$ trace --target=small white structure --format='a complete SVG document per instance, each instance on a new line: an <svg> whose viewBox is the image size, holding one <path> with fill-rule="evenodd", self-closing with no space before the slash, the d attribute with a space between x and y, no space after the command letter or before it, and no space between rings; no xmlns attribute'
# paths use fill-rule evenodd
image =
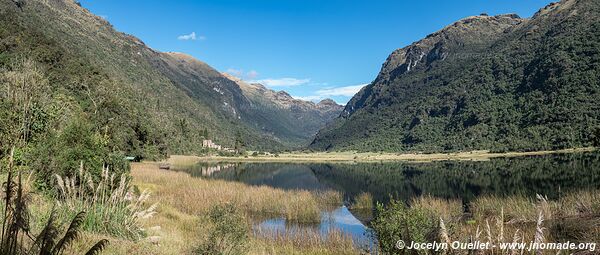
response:
<svg viewBox="0 0 600 255"><path fill-rule="evenodd" d="M235 149L230 148L221 146L221 145L216 144L211 140L203 140L202 145L202 147L206 148L213 149L220 151L233 152L235 152Z"/></svg>

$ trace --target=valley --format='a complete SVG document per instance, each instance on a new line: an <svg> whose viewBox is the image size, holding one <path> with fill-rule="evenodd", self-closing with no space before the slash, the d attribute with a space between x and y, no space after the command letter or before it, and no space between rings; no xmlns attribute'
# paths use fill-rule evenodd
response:
<svg viewBox="0 0 600 255"><path fill-rule="evenodd" d="M158 19L162 24L153 27L127 19L112 18L89 7L108 3L67 0L0 0L0 176L2 182L0 254L406 254L399 241L448 243L474 241L499 245L492 249L454 251L447 254L523 254L522 249L500 250L500 244L510 240L538 244L545 242L600 243L600 49L600 2L593 0L564 0L546 5L529 17L510 14L464 16L472 10L442 10L442 3L428 5L441 13L410 11L410 15L425 15L428 22L448 11L463 18L432 30L431 24L377 23L377 18L362 20L371 26L359 24L342 34L341 23L361 20L345 12L355 8L359 15L385 13L385 4L406 4L392 1L375 4L353 3L343 7L301 1L307 8L284 8L286 1L255 8L219 1L147 2L128 11L147 25ZM171 24L187 9L198 11L189 22L215 16L219 21L198 26L223 38L210 39L196 31L172 36L180 28ZM391 46L395 47L370 83L356 77L368 56ZM263 25L275 37L264 40L251 34L232 32L266 21ZM289 34L294 28L307 32L326 24L341 26L304 37ZM250 62L280 77L260 76L256 70L236 68ZM423 37L411 43L396 42L397 32ZM110 23L138 32L147 42L117 29ZM308 71L318 77L337 77L335 84L304 75ZM570 249L564 252L589 255L595 251ZM349 34L362 44L337 39ZM124 0L116 9L122 11L133 3ZM367 41L353 33L373 32ZM535 250L536 254L557 254L553 251ZM162 14L153 16L152 8L159 8ZM397 13L380 18L403 18ZM169 35L173 42L155 36ZM430 254L422 249L413 254ZM260 49L247 50L249 44Z"/></svg>

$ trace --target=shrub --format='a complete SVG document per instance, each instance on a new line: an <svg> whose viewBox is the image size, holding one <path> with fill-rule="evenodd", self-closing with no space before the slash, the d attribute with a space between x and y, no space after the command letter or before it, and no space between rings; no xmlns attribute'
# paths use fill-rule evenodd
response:
<svg viewBox="0 0 600 255"><path fill-rule="evenodd" d="M593 146L598 147L600 147L600 127L597 127L594 131L593 135L592 136L592 142Z"/></svg>
<svg viewBox="0 0 600 255"><path fill-rule="evenodd" d="M99 134L95 133L91 125L84 120L80 119L75 119L61 132L57 134L50 134L46 142L38 144L29 155L30 166L37 172L37 183L40 188L45 189L53 189L54 174L67 177L75 177L80 162L83 162L91 170L90 174L93 180L97 182L101 177L101 170L105 164L118 176L129 171L129 166L125 159L124 155L120 153L111 153L103 138Z"/></svg>
<svg viewBox="0 0 600 255"><path fill-rule="evenodd" d="M213 206L208 215L209 220L212 225L212 229L208 235L208 239L201 245L197 251L200 254L220 254L224 255L243 254L247 253L249 238L249 229L245 218L237 208L235 205L227 203Z"/></svg>
<svg viewBox="0 0 600 255"><path fill-rule="evenodd" d="M431 211L420 208L409 208L401 201L392 200L388 206L384 207L382 204L378 203L376 207L377 218L372 222L372 227L378 237L379 245L384 253L395 254L401 254L402 250L397 249L395 245L400 240L404 241L408 246L412 241L417 242L426 242L433 241L437 233L438 227L438 221ZM422 249L418 252L425 252Z"/></svg>

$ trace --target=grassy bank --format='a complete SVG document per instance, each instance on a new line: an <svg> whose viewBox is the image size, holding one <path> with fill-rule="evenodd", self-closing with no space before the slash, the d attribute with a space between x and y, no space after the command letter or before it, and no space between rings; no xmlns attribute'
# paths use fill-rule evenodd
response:
<svg viewBox="0 0 600 255"><path fill-rule="evenodd" d="M401 254L395 246L398 240L409 240L417 242L434 242L451 243L458 240L462 243L479 241L483 243L488 242L498 247L487 250L483 249L475 252L475 254L524 254L518 249L500 251L500 243L563 243L568 241L575 244L588 242L595 243L600 242L600 191L595 191L581 191L567 194L554 201L550 201L541 195L536 198L483 196L469 204L470 212L465 214L462 203L457 200L446 200L427 196L414 199L408 206L401 202L393 202L386 206L378 206L378 217L372 224L378 236L382 250L394 254ZM557 254L557 250L534 251L535 254ZM466 250L453 250L451 254L473 254ZM415 254L426 254L422 251L415 251ZM583 251L581 250L571 250L564 253ZM531 254L525 249L525 254Z"/></svg>
<svg viewBox="0 0 600 255"><path fill-rule="evenodd" d="M251 186L239 183L190 177L187 173L159 169L159 163L132 163L131 179L132 195L127 192L128 181L119 179L102 171L103 180L95 183L82 169L78 174L90 188L73 184L79 182L73 177L63 183L67 192L56 198L33 188L34 177L28 175L24 179L25 193L29 193L33 233L39 233L56 203L58 221L65 229L74 212L84 209L93 221L84 221L82 235L68 249L66 254L77 254L89 248L90 244L102 239L111 241L102 254L214 254L224 250L237 250L232 254L360 254L349 236L339 231L331 231L325 238L316 230L297 233L287 231L272 233L251 229L252 219L277 217L301 223L314 223L319 221L321 211L340 205L343 196L336 192L314 193L306 191L289 191L261 186ZM463 204L456 200L447 200L425 196L412 200L407 207L402 201L378 207L373 224L384 251L397 252L394 247L396 240L435 241L462 241L477 240L498 243L504 241L520 240L527 243L539 239L545 242L600 242L600 191L581 191L573 193L565 193L557 200L549 200L544 197L532 198L517 196L506 197L482 196L467 205L467 214ZM118 194L114 210L104 216L100 215L112 202L104 202L94 206L79 204L84 194L93 194L110 181L113 194ZM122 208L133 208L125 201L130 195L134 201L143 201L135 210L135 222L125 229L134 232L126 232L113 228L122 226L122 219L129 219L129 211ZM370 193L359 194L350 207L355 210L368 210L375 203ZM174 168L197 164L197 157L173 157L169 161ZM148 211L152 207L152 217L140 217L138 212Z"/></svg>
<svg viewBox="0 0 600 255"><path fill-rule="evenodd" d="M517 152L510 152L496 153L488 151L476 151L449 153L376 153L371 152L367 153L362 153L350 151L342 152L295 152L276 154L240 156L233 156L229 157L216 155L195 157L197 156L176 156L172 157L178 162L205 161L236 162L296 162L300 163L307 162L370 162L393 161L404 161L423 162L447 160L471 160L478 161L501 157L516 157L568 153L590 152L597 149L593 147L588 147L584 148L577 148L547 151Z"/></svg>
<svg viewBox="0 0 600 255"><path fill-rule="evenodd" d="M108 238L111 242L104 254L201 254L199 247L211 240L216 223L212 222L210 217L215 205L235 205L236 210L247 219L251 215L258 215L266 217L282 217L293 221L306 222L314 222L319 220L321 207L326 207L334 203L341 203L339 194L315 194L304 191L286 191L265 187L255 187L237 183L194 178L184 173L162 170L154 163L137 163L132 165L133 183L140 189L148 189L151 193L149 203L158 202L155 215L142 223L148 237L137 242L86 233L76 246L72 247L72 251L78 251L88 241L103 237ZM352 246L349 238L340 233L324 240L315 233L299 236L280 234L276 239L253 236L247 224L241 228L246 230L249 237L245 245L247 254L355 254L359 253Z"/></svg>

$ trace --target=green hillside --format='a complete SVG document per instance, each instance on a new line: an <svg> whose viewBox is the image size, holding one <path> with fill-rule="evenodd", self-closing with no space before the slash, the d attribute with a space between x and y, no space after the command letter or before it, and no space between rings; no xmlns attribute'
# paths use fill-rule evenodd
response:
<svg viewBox="0 0 600 255"><path fill-rule="evenodd" d="M105 20L91 13L72 0L51 0L47 1L27 0L0 0L0 117L0 158L5 156L14 145L19 156L36 167L45 169L76 168L80 160L99 169L102 162L109 162L116 167L124 155L146 158L159 158L169 154L189 154L201 152L202 139L208 138L223 146L272 151L287 149L310 141L308 136L298 136L287 126L275 126L276 130L266 130L259 128L253 103L242 91L238 84L202 62L182 53L164 53L153 50L137 38L117 31ZM314 123L313 134L324 124L325 116L317 115ZM278 116L268 114L263 122L279 123Z"/></svg>
<svg viewBox="0 0 600 255"><path fill-rule="evenodd" d="M524 151L588 146L600 138L594 135L600 127L600 2L589 0L569 0L544 7L530 19L521 19L515 15L479 16L465 18L409 46L395 51L385 62L377 78L360 92L348 103L341 117L320 131L310 147L315 149L377 151L447 151L485 149L497 151L515 150Z"/></svg>

